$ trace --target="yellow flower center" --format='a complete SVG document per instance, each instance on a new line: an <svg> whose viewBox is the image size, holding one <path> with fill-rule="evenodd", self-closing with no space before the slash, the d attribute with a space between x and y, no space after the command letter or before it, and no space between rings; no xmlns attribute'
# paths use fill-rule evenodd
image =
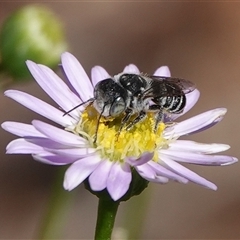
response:
<svg viewBox="0 0 240 240"><path fill-rule="evenodd" d="M156 150L167 145L167 141L163 137L163 132L165 128L165 123L160 123L156 132L153 131L153 127L155 123L154 113L147 113L147 117L143 120L133 126L130 130L126 130L124 126L121 132L118 131L120 126L123 115L113 119L107 119L104 117L99 118L99 117L99 113L91 106L87 106L82 115L81 119L74 129L75 133L80 135L89 140L91 146L97 148L100 152L102 158L106 158L112 161L118 161L123 162L126 157L139 157L142 153L147 152L154 152L154 156L153 158L156 162L157 158L157 154ZM98 120L99 119L99 122L98 130L97 131ZM136 117L135 115L130 121Z"/></svg>

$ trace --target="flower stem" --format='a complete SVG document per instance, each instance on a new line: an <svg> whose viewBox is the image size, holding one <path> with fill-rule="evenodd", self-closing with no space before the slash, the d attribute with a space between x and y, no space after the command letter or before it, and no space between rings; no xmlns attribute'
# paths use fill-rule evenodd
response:
<svg viewBox="0 0 240 240"><path fill-rule="evenodd" d="M117 211L119 204L119 202L118 201L114 201L110 199L106 200L107 199L102 199L101 198L99 199L98 212L97 223L95 233L95 240L110 240L114 224Z"/></svg>

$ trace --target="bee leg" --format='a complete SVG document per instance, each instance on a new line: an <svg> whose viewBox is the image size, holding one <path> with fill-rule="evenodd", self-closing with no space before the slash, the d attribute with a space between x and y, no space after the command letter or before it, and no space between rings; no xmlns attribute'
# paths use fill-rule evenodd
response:
<svg viewBox="0 0 240 240"><path fill-rule="evenodd" d="M155 133L157 131L158 125L160 122L163 122L164 116L163 112L163 108L160 108L157 114L156 113L156 118L155 122L154 131Z"/></svg>
<svg viewBox="0 0 240 240"><path fill-rule="evenodd" d="M164 116L163 111L163 109L161 105L159 105L155 104L157 105L152 105L149 107L149 111L153 112L157 112L155 116L155 119L154 132L156 132L158 127L158 124L163 121Z"/></svg>
<svg viewBox="0 0 240 240"><path fill-rule="evenodd" d="M100 120L104 111L105 107L105 106L104 104L102 111L99 115L97 122L95 133L94 137L93 138L94 142L93 140L93 143L96 144L98 131L100 122Z"/></svg>
<svg viewBox="0 0 240 240"><path fill-rule="evenodd" d="M145 120L143 119L147 116L145 111L140 111L139 115L126 127L126 130L130 130L134 125L143 120Z"/></svg>
<svg viewBox="0 0 240 240"><path fill-rule="evenodd" d="M127 108L125 112L126 113L124 117L121 122L121 124L118 131L116 135L117 140L124 126L128 121L132 115L133 111L131 110L133 109Z"/></svg>

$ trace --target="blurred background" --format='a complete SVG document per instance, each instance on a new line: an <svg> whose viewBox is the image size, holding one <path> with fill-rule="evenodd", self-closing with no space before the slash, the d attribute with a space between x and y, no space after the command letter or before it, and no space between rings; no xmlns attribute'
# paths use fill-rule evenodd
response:
<svg viewBox="0 0 240 240"><path fill-rule="evenodd" d="M226 2L120 2L53 2L41 2L51 9L62 20L69 46L69 51L77 57L89 75L92 67L96 65L102 65L111 74L119 73L128 63L135 63L142 72L153 73L155 69L162 65L168 65L173 76L188 79L195 82L201 93L200 99L194 108L180 119L184 119L217 107L226 107L229 111L221 123L206 131L187 138L192 140L207 143L225 143L231 145L231 149L225 153L240 158L240 149L238 143L240 136L240 125L238 121L240 116L240 3ZM240 165L236 164L231 166L221 167L188 166L194 171L211 181L217 184L218 188L216 192L191 184L185 185L172 182L166 185L151 184L143 195L148 199L143 225L134 230L139 233L139 239L235 239L240 238ZM0 169L0 239L32 239L36 238L43 217L48 205L48 200L52 190L52 185L57 167L49 166L33 161L31 156L15 155L5 155L5 148L9 141L14 140L14 136L0 129L0 152L1 156ZM86 191L82 185L74 191L75 197L71 204L66 225L63 230L63 239L93 239L97 207L97 198ZM34 119L44 119L7 98L1 93L0 97L1 121L11 120L29 123ZM120 206L116 221L116 228L134 227L138 217L134 209L141 197L137 196ZM22 90L51 103L51 101L35 82L31 81L23 84L17 83L10 88ZM10 13L22 6L31 2L6 2L0 1L0 26Z"/></svg>

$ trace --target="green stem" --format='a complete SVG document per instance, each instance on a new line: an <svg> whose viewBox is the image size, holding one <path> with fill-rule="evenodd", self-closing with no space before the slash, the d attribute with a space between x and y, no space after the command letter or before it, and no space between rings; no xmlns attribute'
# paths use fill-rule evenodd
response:
<svg viewBox="0 0 240 240"><path fill-rule="evenodd" d="M101 199L100 197L99 201L98 210L97 224L96 227L95 236L95 240L110 240L114 224L117 211L119 204L118 200L117 202L116 202L110 199L111 200Z"/></svg>
<svg viewBox="0 0 240 240"><path fill-rule="evenodd" d="M67 220L67 216L72 205L72 201L74 198L75 193L66 191L63 188L63 179L64 173L66 169L65 168L61 168L57 170L56 174L55 179L52 186L50 199L47 211L46 211L40 231L38 240L39 239L58 239L62 238L63 230Z"/></svg>

